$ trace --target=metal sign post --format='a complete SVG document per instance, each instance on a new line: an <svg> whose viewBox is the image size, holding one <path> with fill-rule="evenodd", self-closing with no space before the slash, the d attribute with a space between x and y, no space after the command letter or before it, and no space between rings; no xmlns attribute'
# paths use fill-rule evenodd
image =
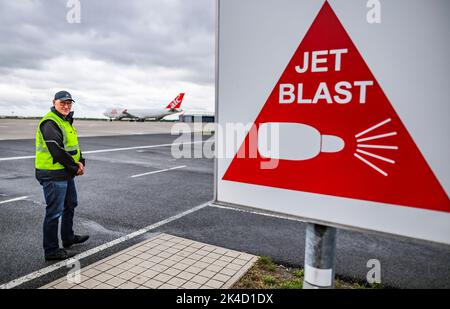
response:
<svg viewBox="0 0 450 309"><path fill-rule="evenodd" d="M334 269L336 240L336 228L310 223L308 222L306 232L305 260L303 289L330 289L334 288Z"/></svg>

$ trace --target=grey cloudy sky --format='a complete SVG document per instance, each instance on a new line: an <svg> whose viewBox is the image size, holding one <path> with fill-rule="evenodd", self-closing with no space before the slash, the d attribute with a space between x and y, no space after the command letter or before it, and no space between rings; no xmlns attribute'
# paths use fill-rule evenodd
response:
<svg viewBox="0 0 450 309"><path fill-rule="evenodd" d="M158 107L167 105L179 92L186 92L183 108L187 110L197 110L214 111L214 0L78 0L81 5L80 23L67 23L67 15L74 12L67 5L74 0L0 0L0 115L42 116L48 109L54 92L63 89L70 91L76 101L74 109L78 117L100 117L104 109L114 106L133 108Z"/></svg>

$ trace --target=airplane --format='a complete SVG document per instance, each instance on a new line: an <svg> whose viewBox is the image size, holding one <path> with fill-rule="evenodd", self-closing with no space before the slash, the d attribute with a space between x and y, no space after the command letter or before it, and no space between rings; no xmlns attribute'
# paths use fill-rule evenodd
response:
<svg viewBox="0 0 450 309"><path fill-rule="evenodd" d="M164 108L142 109L126 109L114 108L106 110L103 114L104 116L108 117L110 121L115 120L130 119L144 122L147 119L153 119L158 121L169 115L184 112L181 108L181 104L184 98L185 93L181 93Z"/></svg>

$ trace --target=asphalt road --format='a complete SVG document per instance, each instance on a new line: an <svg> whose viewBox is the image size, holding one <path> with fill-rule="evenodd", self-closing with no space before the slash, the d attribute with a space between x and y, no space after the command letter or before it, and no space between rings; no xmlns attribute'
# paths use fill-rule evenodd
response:
<svg viewBox="0 0 450 309"><path fill-rule="evenodd" d="M196 123L174 122L168 121L147 121L143 122L115 121L111 122L98 120L84 120L75 118L75 123L79 137L88 137L128 135L157 134L165 134L170 133L174 125L177 126L189 127L193 131L199 132L207 123L202 124ZM0 140L33 139L35 136L35 130L40 119L4 119L0 118Z"/></svg>
<svg viewBox="0 0 450 309"><path fill-rule="evenodd" d="M213 199L213 160L204 158L194 159L173 159L170 146L84 154L87 159L86 174L77 179L79 205L76 211L75 229L80 233L87 233L92 236L88 243L75 249L79 253L173 216ZM1 158L34 155L34 140L2 140L0 144L0 202L19 197L28 196L23 200L0 204L0 284L4 283L50 265L44 261L42 247L42 224L45 206L42 190L34 177L34 159L22 159L2 161ZM305 223L216 207L207 207L160 227L151 232L163 232L254 254L272 256L276 261L293 266L303 266L304 253ZM339 230L338 234L336 271L338 275L364 281L369 268L365 265L369 259L378 259L381 263L381 281L386 286L407 288L450 288L450 246L395 239L383 236ZM101 150L171 143L176 137L166 134L136 135L80 138L83 151ZM148 233L82 260L84 266L152 235ZM21 287L35 287L48 282L68 270L61 270L28 283ZM186 167L134 178L130 176L181 166Z"/></svg>

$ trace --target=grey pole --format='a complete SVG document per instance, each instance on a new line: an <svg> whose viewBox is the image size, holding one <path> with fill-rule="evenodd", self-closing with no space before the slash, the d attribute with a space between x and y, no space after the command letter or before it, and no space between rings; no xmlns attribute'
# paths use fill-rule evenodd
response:
<svg viewBox="0 0 450 309"><path fill-rule="evenodd" d="M336 242L336 228L310 223L308 222L306 232L305 257L304 279L303 286L304 289L330 289L334 288L334 266Z"/></svg>

